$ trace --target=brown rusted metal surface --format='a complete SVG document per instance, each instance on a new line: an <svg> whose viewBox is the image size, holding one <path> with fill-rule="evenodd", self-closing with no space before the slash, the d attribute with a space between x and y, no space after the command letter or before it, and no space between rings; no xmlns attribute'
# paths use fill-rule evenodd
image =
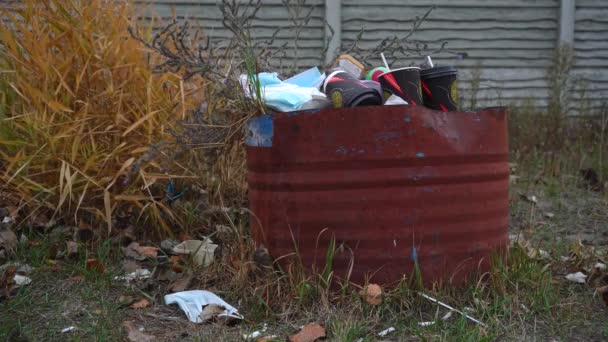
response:
<svg viewBox="0 0 608 342"><path fill-rule="evenodd" d="M388 284L410 276L417 260L425 283L444 281L460 283L474 272L487 270L491 253L508 246L508 147L506 115L504 109L494 108L474 113L458 112L442 113L421 107L399 106L376 106L263 116L250 122L247 152L249 195L252 233L257 244L266 246L275 259L293 252L296 244L304 266L323 269L326 250L333 237L338 248L333 266L337 275L348 275L349 261L354 260L350 280L356 282L369 281Z"/></svg>

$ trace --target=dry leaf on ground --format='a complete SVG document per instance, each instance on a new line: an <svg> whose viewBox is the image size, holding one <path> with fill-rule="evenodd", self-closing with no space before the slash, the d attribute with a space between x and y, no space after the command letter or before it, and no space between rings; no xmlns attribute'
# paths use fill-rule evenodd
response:
<svg viewBox="0 0 608 342"><path fill-rule="evenodd" d="M83 275L78 275L74 276L70 278L69 279L69 280L77 282L80 282L85 280L85 276Z"/></svg>
<svg viewBox="0 0 608 342"><path fill-rule="evenodd" d="M14 250L17 246L17 238L13 231L7 228L2 229L1 227L0 230L0 249Z"/></svg>
<svg viewBox="0 0 608 342"><path fill-rule="evenodd" d="M379 305L382 301L382 289L379 285L375 284L369 284L363 289L359 292L360 296L368 303L372 305Z"/></svg>
<svg viewBox="0 0 608 342"><path fill-rule="evenodd" d="M127 247L123 247L122 249L125 255L130 258L141 261L147 258L156 258L158 254L158 248L150 246L141 246L136 242L131 242Z"/></svg>
<svg viewBox="0 0 608 342"><path fill-rule="evenodd" d="M137 248L137 252L141 255L145 257L154 259L157 257L158 253L158 249L157 247L147 246L140 246Z"/></svg>
<svg viewBox="0 0 608 342"><path fill-rule="evenodd" d="M597 293L601 295L606 305L608 305L608 286L604 286L596 289Z"/></svg>
<svg viewBox="0 0 608 342"><path fill-rule="evenodd" d="M78 244L74 241L67 241L66 246L67 244L66 250L66 254L68 257L72 257L78 254Z"/></svg>
<svg viewBox="0 0 608 342"><path fill-rule="evenodd" d="M216 317L220 314L224 313L225 309L225 308L219 305L213 304L209 304L204 307L200 315L199 316L202 321L205 322L215 318Z"/></svg>
<svg viewBox="0 0 608 342"><path fill-rule="evenodd" d="M97 259L87 259L86 264L86 269L90 271L95 271L99 273L103 273L105 270L105 266Z"/></svg>
<svg viewBox="0 0 608 342"><path fill-rule="evenodd" d="M289 342L313 342L326 336L326 331L324 327L316 323L311 323L306 325L296 334L289 337Z"/></svg>
<svg viewBox="0 0 608 342"><path fill-rule="evenodd" d="M155 340L155 336L150 335L146 334L141 331L130 321L126 321L123 323L128 334L127 338L128 338L129 341L134 342L146 342Z"/></svg>
<svg viewBox="0 0 608 342"><path fill-rule="evenodd" d="M136 309L142 309L150 306L150 301L144 298L142 299L137 301L130 305L131 308Z"/></svg>
<svg viewBox="0 0 608 342"><path fill-rule="evenodd" d="M180 277L178 278L172 283L168 286L168 290L172 292L180 292L185 290L189 287L191 282L193 278L193 276L192 272L188 271L181 273Z"/></svg>

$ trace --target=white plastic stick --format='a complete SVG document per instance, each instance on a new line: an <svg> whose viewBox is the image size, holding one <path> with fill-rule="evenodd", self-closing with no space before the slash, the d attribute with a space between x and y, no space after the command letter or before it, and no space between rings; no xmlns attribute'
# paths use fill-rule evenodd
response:
<svg viewBox="0 0 608 342"><path fill-rule="evenodd" d="M383 53L379 54L381 55L381 58L386 68L390 71L390 68Z"/></svg>
<svg viewBox="0 0 608 342"><path fill-rule="evenodd" d="M431 69L432 67L433 69L434 65L430 56L426 56L426 60L427 64Z"/></svg>
<svg viewBox="0 0 608 342"><path fill-rule="evenodd" d="M485 327L486 325L482 322L470 316L465 313L454 308L438 300L423 293L419 292L417 293L424 298L441 306L448 309L456 312L464 316L468 319L480 325Z"/></svg>

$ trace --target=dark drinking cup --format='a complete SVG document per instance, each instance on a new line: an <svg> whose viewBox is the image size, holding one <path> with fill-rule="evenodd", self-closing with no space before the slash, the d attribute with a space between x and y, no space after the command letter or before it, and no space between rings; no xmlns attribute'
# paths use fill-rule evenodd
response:
<svg viewBox="0 0 608 342"><path fill-rule="evenodd" d="M401 98L411 105L422 105L423 102L421 93L420 82L420 68L416 67L407 67L389 71L381 74L378 78L387 97L391 95L395 95Z"/></svg>
<svg viewBox="0 0 608 342"><path fill-rule="evenodd" d="M347 72L343 70L333 70L327 77L323 85L323 90L335 108L363 106L378 105L382 105L382 97L374 87L357 79Z"/></svg>
<svg viewBox="0 0 608 342"><path fill-rule="evenodd" d="M457 71L454 67L448 66L442 66L421 70L421 81L424 105L432 109L447 112L459 110L458 109L457 82Z"/></svg>

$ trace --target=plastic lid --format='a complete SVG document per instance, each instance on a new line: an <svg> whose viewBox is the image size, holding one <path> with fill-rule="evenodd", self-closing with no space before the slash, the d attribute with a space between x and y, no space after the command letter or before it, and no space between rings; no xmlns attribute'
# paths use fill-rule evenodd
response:
<svg viewBox="0 0 608 342"><path fill-rule="evenodd" d="M456 69L452 66L439 66L441 67L437 67L426 69L421 70L420 74L421 78L430 78L444 76L449 75L453 75L457 74L457 69Z"/></svg>

